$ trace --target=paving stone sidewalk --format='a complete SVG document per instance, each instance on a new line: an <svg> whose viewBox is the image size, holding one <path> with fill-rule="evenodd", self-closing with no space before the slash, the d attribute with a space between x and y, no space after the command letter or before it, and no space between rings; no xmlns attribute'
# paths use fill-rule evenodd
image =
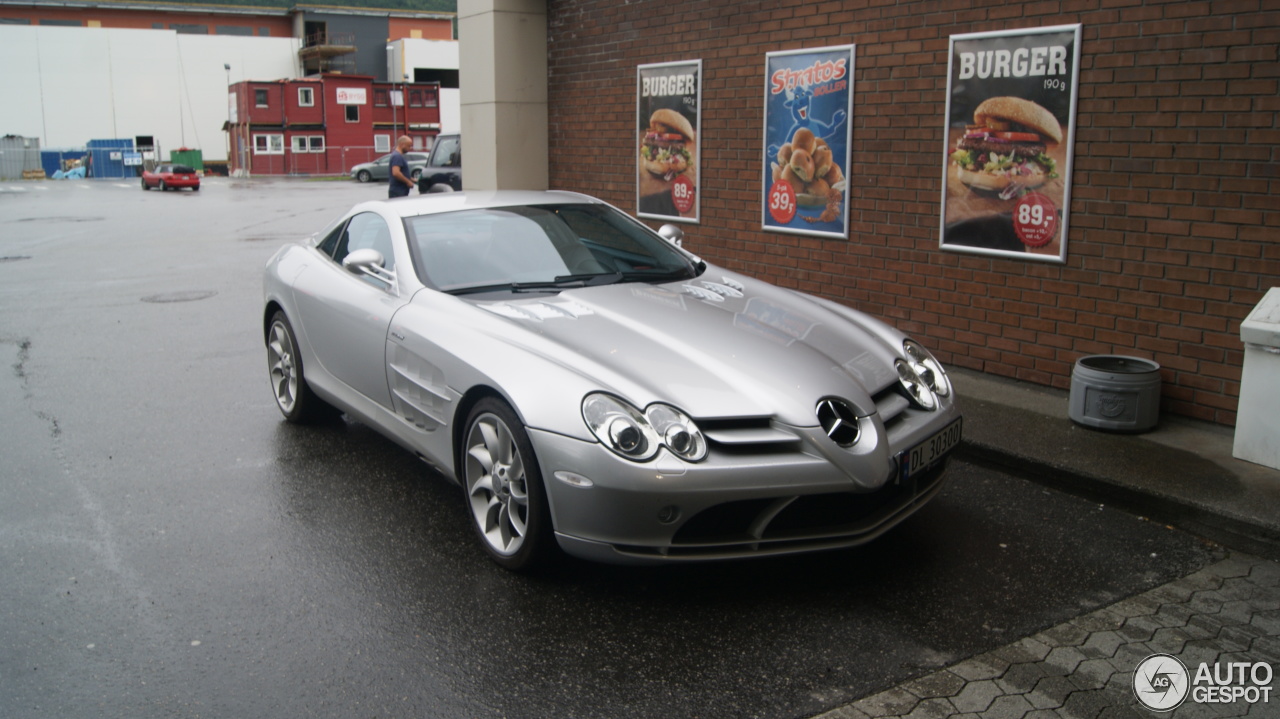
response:
<svg viewBox="0 0 1280 719"><path fill-rule="evenodd" d="M1280 662L1280 563L1239 553L1189 576L1084 615L1001 648L971 658L953 666L823 714L814 719L939 719L955 717L966 719L1195 719L1214 717L1280 718L1280 695L1266 703L1198 704L1190 697L1173 712L1155 713L1139 705L1130 682L1139 663L1155 653L1178 657L1193 675L1200 663L1267 662L1275 669ZM1280 694L1280 681L1272 680L1272 695Z"/></svg>

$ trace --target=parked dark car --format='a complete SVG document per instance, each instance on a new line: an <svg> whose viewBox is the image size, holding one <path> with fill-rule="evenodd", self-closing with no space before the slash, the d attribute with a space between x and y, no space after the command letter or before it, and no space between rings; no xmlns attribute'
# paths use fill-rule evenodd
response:
<svg viewBox="0 0 1280 719"><path fill-rule="evenodd" d="M460 134L448 134L437 137L429 158L418 179L418 189L420 193L448 191L460 191L462 187L461 152Z"/></svg>

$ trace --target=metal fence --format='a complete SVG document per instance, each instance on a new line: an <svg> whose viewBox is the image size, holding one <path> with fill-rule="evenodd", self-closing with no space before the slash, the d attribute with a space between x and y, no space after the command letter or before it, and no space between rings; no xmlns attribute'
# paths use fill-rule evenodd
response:
<svg viewBox="0 0 1280 719"><path fill-rule="evenodd" d="M41 160L41 151L38 139L15 136L0 137L0 180L24 179L24 172L28 178L32 172L42 169Z"/></svg>
<svg viewBox="0 0 1280 719"><path fill-rule="evenodd" d="M294 152L290 146L285 152L276 154L260 153L250 153L251 175L345 176L349 174L354 165L371 161L389 153L392 148L379 149L372 146L339 146L329 147L319 152ZM414 149L410 152L430 152L425 150Z"/></svg>
<svg viewBox="0 0 1280 719"><path fill-rule="evenodd" d="M51 179L68 174L73 177L85 177L99 179L119 179L136 177L140 171L137 166L126 164L128 155L134 154L133 141L125 139L105 140L92 140L85 146L57 148L42 148L38 139L14 136L0 137L0 180Z"/></svg>

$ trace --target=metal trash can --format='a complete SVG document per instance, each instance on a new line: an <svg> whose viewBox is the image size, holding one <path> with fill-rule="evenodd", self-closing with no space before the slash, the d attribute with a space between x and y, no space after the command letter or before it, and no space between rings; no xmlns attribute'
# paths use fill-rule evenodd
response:
<svg viewBox="0 0 1280 719"><path fill-rule="evenodd" d="M1234 457L1280 470L1280 367L1280 286L1270 289L1241 325L1241 338L1245 346L1244 359L1233 451Z"/></svg>
<svg viewBox="0 0 1280 719"><path fill-rule="evenodd" d="M1080 358L1074 367L1069 398L1069 418L1084 426L1111 431L1137 433L1153 429L1158 421L1161 392L1160 366L1154 361L1135 357L1112 355L1096 355Z"/></svg>

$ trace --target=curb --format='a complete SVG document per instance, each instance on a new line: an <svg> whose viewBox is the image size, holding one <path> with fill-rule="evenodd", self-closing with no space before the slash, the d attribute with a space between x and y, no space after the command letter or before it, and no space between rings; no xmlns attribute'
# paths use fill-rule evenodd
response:
<svg viewBox="0 0 1280 719"><path fill-rule="evenodd" d="M1172 525L1215 542L1268 559L1280 560L1280 532L1273 527L1230 516L1215 508L1200 505L1174 497L1117 483L1111 479L1075 469L1052 464L988 444L964 439L957 451L957 456L971 463L1005 471L1026 480L1090 500L1111 505L1154 521Z"/></svg>

